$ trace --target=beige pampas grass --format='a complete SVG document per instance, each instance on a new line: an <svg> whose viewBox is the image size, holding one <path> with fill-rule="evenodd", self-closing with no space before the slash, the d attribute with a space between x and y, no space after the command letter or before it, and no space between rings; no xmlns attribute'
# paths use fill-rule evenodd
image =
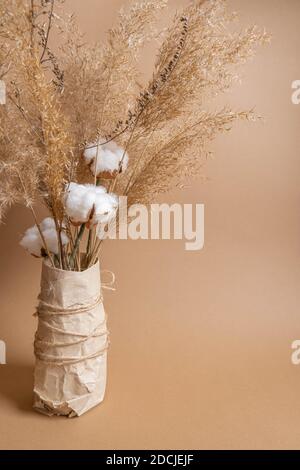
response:
<svg viewBox="0 0 300 470"><path fill-rule="evenodd" d="M242 119L253 119L253 113L228 109L211 111L210 98L228 89L237 77L237 68L256 52L257 47L268 40L265 31L255 27L234 33L233 15L228 14L225 0L194 0L182 11L176 14L166 31L161 35L157 30L158 18L167 6L167 0L134 0L120 12L116 25L108 32L106 43L89 45L78 29L75 17L64 14L61 0L2 0L0 4L0 75L7 84L7 104L0 107L0 218L14 203L23 203L30 209L38 226L34 209L36 202L43 200L54 219L59 243L59 254L51 254L43 239L44 252L54 264L64 269L83 269L98 258L100 245L96 237L96 228L83 224L78 229L71 226L65 206L65 197L70 183L105 185L108 192L129 196L129 203L138 202L152 203L157 195L185 183L186 178L197 176L202 169L208 152L207 145L219 132L230 129L235 120ZM82 157L90 141L98 145L123 149L123 154L118 157L119 167L112 172L109 179L101 179L101 172L91 172ZM144 84L138 69L138 62L146 42L154 39L159 44L154 71L150 81ZM51 48L51 36L59 34L59 47L54 52ZM95 151L94 168L104 167L97 159L104 153ZM62 243L62 229L67 233L69 244ZM86 252L85 262L81 259L80 250Z"/></svg>

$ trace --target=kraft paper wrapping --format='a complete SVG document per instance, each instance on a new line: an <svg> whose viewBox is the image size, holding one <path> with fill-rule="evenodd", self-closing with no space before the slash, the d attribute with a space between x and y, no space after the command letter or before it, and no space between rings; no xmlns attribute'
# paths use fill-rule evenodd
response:
<svg viewBox="0 0 300 470"><path fill-rule="evenodd" d="M106 318L101 296L101 287L99 263L82 272L72 272L55 269L44 261L42 271L40 301L37 309L38 323L34 346L36 358L34 390L34 408L39 411L50 416L55 415L61 415L71 417L79 416L100 403L104 398L106 383L108 334L106 326Z"/></svg>

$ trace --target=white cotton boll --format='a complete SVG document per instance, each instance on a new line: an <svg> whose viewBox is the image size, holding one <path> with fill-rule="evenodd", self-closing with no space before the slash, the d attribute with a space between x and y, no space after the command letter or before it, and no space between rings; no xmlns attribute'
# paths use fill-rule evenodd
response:
<svg viewBox="0 0 300 470"><path fill-rule="evenodd" d="M97 147L93 146L96 144L92 143L88 145L92 146L91 147L84 150L84 158L87 164L91 163L96 157L97 153Z"/></svg>
<svg viewBox="0 0 300 470"><path fill-rule="evenodd" d="M92 192L96 194L103 194L107 192L106 188L104 186L98 185L100 186L96 186L93 184L86 184L84 185L87 190Z"/></svg>
<svg viewBox="0 0 300 470"><path fill-rule="evenodd" d="M34 256L41 257L41 251L43 246L42 241L40 235L36 226L34 226L26 231L21 241L20 240L20 245Z"/></svg>
<svg viewBox="0 0 300 470"><path fill-rule="evenodd" d="M52 228L50 228L42 232L45 239L48 248L51 253L58 254L59 252L59 246L57 233L56 229ZM67 236L64 232L61 232L61 238L62 244L63 246L67 244L68 244L69 240Z"/></svg>
<svg viewBox="0 0 300 470"><path fill-rule="evenodd" d="M42 231L52 228L55 228L55 222L53 218L49 217L47 217L40 223L40 227Z"/></svg>
<svg viewBox="0 0 300 470"><path fill-rule="evenodd" d="M113 174L119 171L119 166L122 160L121 171L125 171L127 169L129 158L127 153L124 154L124 150L120 147L113 141L106 143L100 140L98 147L98 157L97 154L97 143L90 144L95 146L91 148L87 148L84 152L84 157L86 162L90 167L93 174L99 175L107 173L109 174Z"/></svg>
<svg viewBox="0 0 300 470"><path fill-rule="evenodd" d="M20 240L20 245L33 255L38 257L42 257L42 250L46 250L45 249L42 238L39 231L36 225L28 229L27 229L21 241ZM47 245L47 247L51 253L58 254L59 249L58 244L58 240L54 219L48 218L40 223L40 228ZM62 230L61 234L61 238L63 246L67 244L69 240L66 234Z"/></svg>
<svg viewBox="0 0 300 470"><path fill-rule="evenodd" d="M68 244L70 240L69 239L65 232L61 232L61 237L62 245L64 246Z"/></svg>
<svg viewBox="0 0 300 470"><path fill-rule="evenodd" d="M86 201L85 198L88 192L87 188L83 185L80 185L75 183L71 183L66 194L65 199L65 204L66 212L72 222L77 223L82 223L87 222L93 203L93 201L90 205L90 201Z"/></svg>
<svg viewBox="0 0 300 470"><path fill-rule="evenodd" d="M59 247L57 233L55 229L51 229L51 228L44 231L43 234L44 237L49 250L51 253L58 254L59 251Z"/></svg>
<svg viewBox="0 0 300 470"><path fill-rule="evenodd" d="M107 224L110 220L114 218L118 207L118 197L113 194L105 194L97 197L95 204L95 211L92 219L92 223L96 224L98 223L103 224Z"/></svg>
<svg viewBox="0 0 300 470"><path fill-rule="evenodd" d="M101 186L97 186L90 184L80 185L76 183L70 183L65 199L65 205L67 214L73 223L78 224L87 223L90 217L94 207L96 198L106 193L106 188Z"/></svg>
<svg viewBox="0 0 300 470"><path fill-rule="evenodd" d="M37 236L39 235L39 231L36 225L35 225L32 227L27 229L24 235L25 236L35 236L33 235Z"/></svg>
<svg viewBox="0 0 300 470"><path fill-rule="evenodd" d="M69 192L80 188L84 186L82 185L74 182L70 182L67 186L67 191L69 191Z"/></svg>
<svg viewBox="0 0 300 470"><path fill-rule="evenodd" d="M50 217L46 217L40 224L40 228L42 231L42 232L49 229L55 229L56 231L56 225L54 219ZM66 225L63 221L61 224L62 228L65 228L66 226Z"/></svg>

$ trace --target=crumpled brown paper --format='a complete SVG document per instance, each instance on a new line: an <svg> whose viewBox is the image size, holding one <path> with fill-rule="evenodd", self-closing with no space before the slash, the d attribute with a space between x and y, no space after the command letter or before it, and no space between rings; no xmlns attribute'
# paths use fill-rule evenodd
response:
<svg viewBox="0 0 300 470"><path fill-rule="evenodd" d="M101 296L101 287L99 262L84 272L63 271L52 267L45 261L42 270L40 301L37 311L38 319L38 325L35 341L35 351L36 359L34 389L34 409L48 415L79 416L100 403L104 398L106 383L108 334L106 326L106 318Z"/></svg>

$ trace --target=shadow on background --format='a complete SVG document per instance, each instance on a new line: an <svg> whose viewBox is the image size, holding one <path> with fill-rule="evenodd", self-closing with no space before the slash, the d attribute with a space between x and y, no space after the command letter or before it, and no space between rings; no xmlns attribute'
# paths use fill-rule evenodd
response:
<svg viewBox="0 0 300 470"><path fill-rule="evenodd" d="M33 370L34 366L29 364L7 364L5 365L0 365L0 400L3 399L19 409L26 412L32 412L33 390Z"/></svg>

